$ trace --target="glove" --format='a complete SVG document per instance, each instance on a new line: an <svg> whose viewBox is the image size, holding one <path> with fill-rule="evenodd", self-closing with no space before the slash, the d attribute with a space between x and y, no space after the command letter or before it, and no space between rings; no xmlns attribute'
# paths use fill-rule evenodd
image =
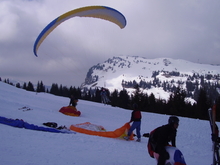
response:
<svg viewBox="0 0 220 165"><path fill-rule="evenodd" d="M219 137L215 134L211 134L212 138L211 136L212 141L217 142L218 138Z"/></svg>
<svg viewBox="0 0 220 165"><path fill-rule="evenodd" d="M160 159L165 160L169 159L170 157L168 152L164 149L163 149L157 153L159 153L159 155Z"/></svg>
<svg viewBox="0 0 220 165"><path fill-rule="evenodd" d="M170 158L169 154L170 153L166 152L164 153L164 157L166 160Z"/></svg>

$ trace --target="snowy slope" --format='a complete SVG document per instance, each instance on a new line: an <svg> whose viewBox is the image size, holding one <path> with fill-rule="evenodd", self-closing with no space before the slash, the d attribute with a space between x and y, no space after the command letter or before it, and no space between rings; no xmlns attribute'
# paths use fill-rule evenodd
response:
<svg viewBox="0 0 220 165"><path fill-rule="evenodd" d="M133 141L126 141L119 139L114 139L87 135L78 133L74 134L67 134L43 132L11 127L6 125L0 124L1 137L0 146L0 164L5 165L59 165L63 164L68 165L92 165L96 164L103 165L151 165L156 164L155 160L150 157L147 152L147 138L143 138L140 143ZM83 114L79 117L73 117L64 115L58 112L61 107L68 105L69 98L59 97L44 93L35 93L26 91L4 83L0 81L0 116L15 119L22 119L31 124L42 126L42 123L51 121L56 122L60 125L70 126L72 124L87 122L103 126L106 130L111 131L122 126L125 123L129 121L131 111L96 103L80 100L77 107ZM208 121L198 120L180 117L180 124L178 129L177 142L177 146L182 152L188 165L204 165L211 164L212 160L212 145L210 137L211 132ZM149 132L156 127L167 123L168 116L150 113L142 113L142 128L141 133ZM25 106L33 110L25 111L18 109Z"/></svg>

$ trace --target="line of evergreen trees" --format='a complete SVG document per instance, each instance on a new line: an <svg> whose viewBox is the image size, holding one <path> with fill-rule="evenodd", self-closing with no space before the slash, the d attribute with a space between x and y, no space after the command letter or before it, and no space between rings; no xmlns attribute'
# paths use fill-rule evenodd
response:
<svg viewBox="0 0 220 165"><path fill-rule="evenodd" d="M145 94L140 89L140 87L137 83L135 87L135 92L130 96L125 89L119 91L115 89L111 94L107 89L107 95L111 101L109 105L120 107L126 109L131 109L131 105L135 102L138 104L141 111L171 115L176 115L186 117L202 119L207 120L208 118L208 114L207 112L208 108L212 107L213 103L215 102L217 106L217 121L220 121L220 95L219 97L216 90L211 91L214 93L211 95L207 94L210 89L209 86L202 87L197 89L198 90L197 103L192 104L185 101L187 95L187 91L183 90L178 86L175 91L170 96L167 101L160 99L156 99L153 93L149 95ZM101 97L100 95L101 89L97 88L95 89L91 89L87 90L74 87L69 87L71 88L53 83L50 89L45 87L42 81L38 82L36 88L31 82L25 83L22 85L19 83L14 84L9 81L9 79L5 79L4 82L17 87L24 89L28 91L37 92L44 92L52 94L59 96L70 97L68 96L73 95L79 99L91 101L96 102L101 102Z"/></svg>
<svg viewBox="0 0 220 165"><path fill-rule="evenodd" d="M143 79L139 78L141 79L139 83L134 80L132 81L125 81L123 80L121 85L125 88L132 88L137 85L138 85L143 89L149 89L153 87L160 88L164 88L162 89L166 92L172 92L172 93L176 91L177 86L180 86L185 85L186 87L186 96L189 97L194 98L192 99L197 100L200 90L201 86L209 90L206 91L209 96L209 97L216 98L216 88L220 88L220 84L216 82L220 82L220 75L213 75L209 74L203 75L195 74L195 72L192 76L188 75L182 75L178 72L172 71L173 72L165 71L154 71L152 74L153 81L148 81L146 82L143 77ZM156 76L160 74L163 74L163 76L168 77L187 77L187 81L179 81L181 80L175 81L174 78L171 82L163 81L156 77Z"/></svg>

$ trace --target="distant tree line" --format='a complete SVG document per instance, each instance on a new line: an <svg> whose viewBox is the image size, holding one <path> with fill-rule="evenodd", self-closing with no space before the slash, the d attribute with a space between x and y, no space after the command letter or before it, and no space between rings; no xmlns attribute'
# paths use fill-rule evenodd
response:
<svg viewBox="0 0 220 165"><path fill-rule="evenodd" d="M195 96L194 96L197 103L192 104L185 101L189 91L182 90L180 86L175 88L167 101L162 99L156 99L153 93L149 94L143 93L141 89L140 91L141 85L137 83L132 87L136 90L132 95L129 95L126 89L119 91L115 89L111 94L107 89L107 95L111 101L109 104L113 106L119 107L130 110L131 106L134 102L138 104L141 111L148 112L163 114L172 115L176 115L185 117L196 118L206 120L208 119L208 114L207 112L208 108L212 107L214 102L216 103L217 107L217 121L220 121L220 97L217 92L216 89L217 86L205 83L203 86L199 85L194 88ZM82 89L78 87L68 87L60 85L53 83L49 89L46 88L42 81L38 82L36 87L30 82L21 84L19 83L14 84L9 81L9 79L5 79L4 82L17 87L17 88L21 88L28 91L37 92L44 92L59 96L70 97L70 95L73 95L79 99L91 101L96 102L101 102L101 97L100 95L101 89L98 88L94 89Z"/></svg>
<svg viewBox="0 0 220 165"><path fill-rule="evenodd" d="M186 97L190 97L197 101L198 97L198 96L200 92L200 89L203 88L205 89L207 94L211 100L215 99L217 97L216 88L220 88L220 86L218 82L220 82L220 75L213 75L209 74L203 75L195 74L195 72L192 76L188 75L182 75L178 72L174 71L170 72L166 71L153 71L152 76L153 80L148 82L145 81L144 78L139 83L134 80L132 81L125 81L123 80L121 85L125 88L132 88L138 84L140 88L145 89L149 89L153 87L160 88L162 88L165 92L169 92L174 93L177 89L177 87L180 87L184 85L186 86ZM179 81L171 80L171 82L163 81L162 81L155 76L159 76L157 75L161 74L167 78L172 77L187 77L187 81ZM215 80L216 83L212 83L212 80Z"/></svg>

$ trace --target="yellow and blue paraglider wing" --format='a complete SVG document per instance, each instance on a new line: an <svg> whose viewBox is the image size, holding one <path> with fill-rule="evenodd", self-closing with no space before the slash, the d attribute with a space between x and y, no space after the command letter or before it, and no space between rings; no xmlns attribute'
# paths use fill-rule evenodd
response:
<svg viewBox="0 0 220 165"><path fill-rule="evenodd" d="M37 56L37 51L39 47L46 37L60 24L70 18L78 16L79 17L91 17L98 18L110 21L110 22L114 23L120 27L120 28L124 28L126 25L126 20L124 16L118 11L112 8L104 6L87 6L89 7L84 7L73 10L70 11L58 17L48 24L42 31L37 38L35 42L33 51L34 51L35 56Z"/></svg>

